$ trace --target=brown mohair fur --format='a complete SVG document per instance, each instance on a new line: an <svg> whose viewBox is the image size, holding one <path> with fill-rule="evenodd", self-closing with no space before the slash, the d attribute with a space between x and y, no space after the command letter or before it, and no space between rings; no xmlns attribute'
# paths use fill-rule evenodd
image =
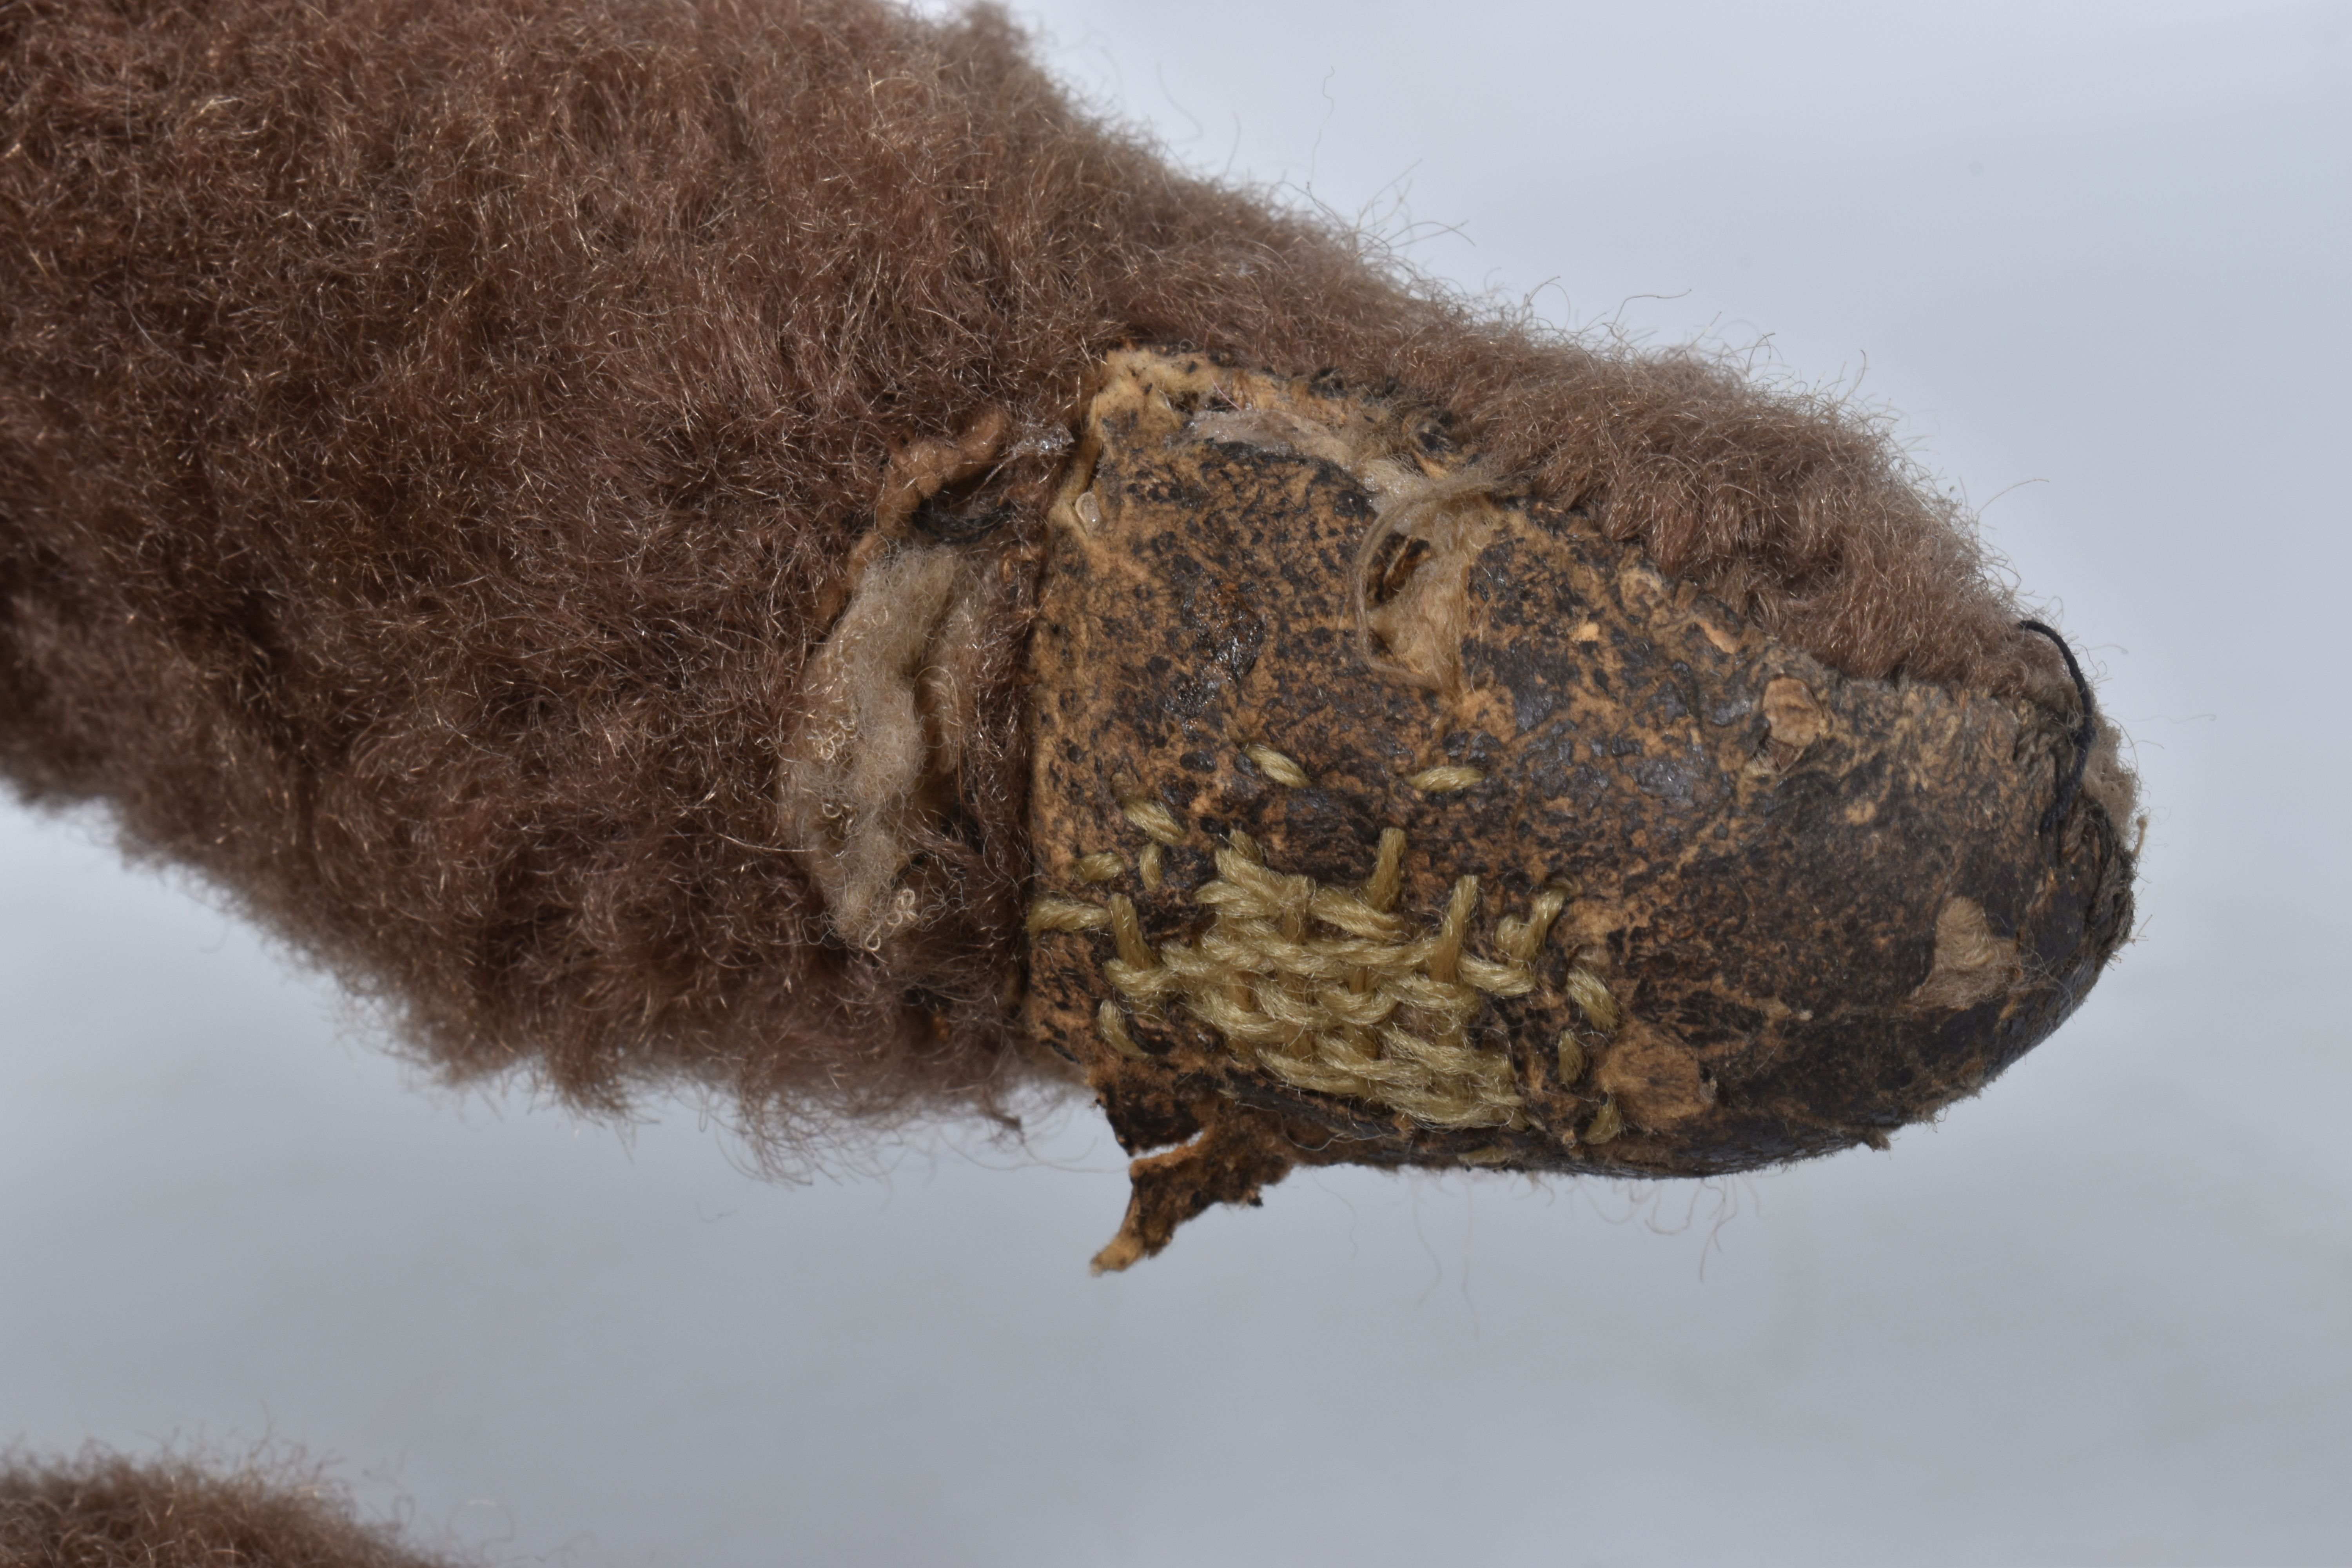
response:
<svg viewBox="0 0 2352 1568"><path fill-rule="evenodd" d="M446 1560L422 1555L401 1544L388 1529L361 1523L345 1495L310 1470L258 1464L211 1468L170 1458L144 1464L95 1448L72 1461L39 1463L20 1458L0 1468L0 1568L450 1568Z"/></svg>
<svg viewBox="0 0 2352 1568"><path fill-rule="evenodd" d="M0 6L0 767L29 800L108 802L132 847L196 866L269 924L396 1008L429 1058L458 1077L530 1068L575 1102L617 1105L634 1083L682 1077L735 1092L755 1124L988 1100L1016 1076L1007 1037L1024 878L1021 654L1053 448L1099 354L1123 342L1180 342L1255 363L1409 389L1530 492L1580 503L1608 530L1848 674L1967 683L2059 701L2053 654L2022 634L1967 531L1872 426L1816 399L1760 390L1713 362L1567 340L1411 279L1330 224L1173 171L1151 146L1074 108L993 9L935 22L862 0L20 0ZM914 449L939 451L1008 414L1017 454L993 481L1017 515L980 544L992 602L965 663L983 674L951 793L922 842L917 923L868 951L839 940L780 819L777 796L805 669L844 601L854 554Z"/></svg>

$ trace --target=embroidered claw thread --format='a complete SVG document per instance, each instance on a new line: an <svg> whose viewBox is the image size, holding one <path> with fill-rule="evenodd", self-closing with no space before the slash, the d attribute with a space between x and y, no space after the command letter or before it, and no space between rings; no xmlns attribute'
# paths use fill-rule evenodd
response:
<svg viewBox="0 0 2352 1568"><path fill-rule="evenodd" d="M1525 995L1537 987L1531 963L1567 900L1554 889L1538 895L1525 920L1506 920L1498 929L1499 962L1471 952L1466 940L1481 898L1475 878L1459 879L1434 930L1420 929L1391 908L1401 886L1405 835L1391 828L1382 838L1372 875L1361 889L1319 885L1313 879L1271 870L1245 834L1215 854L1216 876L1192 897L1212 913L1211 925L1193 941L1150 948L1142 940L1130 901L1114 897L1106 918L1119 950L1103 972L1121 998L1141 1014L1178 1006L1216 1030L1234 1052L1296 1089L1368 1100L1436 1127L1526 1126L1527 1117L1508 1055L1473 1045L1468 1029L1491 998Z"/></svg>

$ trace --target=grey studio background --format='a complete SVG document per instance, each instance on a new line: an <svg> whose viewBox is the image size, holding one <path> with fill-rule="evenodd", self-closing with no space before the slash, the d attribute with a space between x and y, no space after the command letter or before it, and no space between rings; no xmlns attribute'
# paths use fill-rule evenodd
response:
<svg viewBox="0 0 2352 1568"><path fill-rule="evenodd" d="M2139 939L2072 1024L1984 1096L1873 1152L1700 1188L1305 1173L1253 1212L1216 1212L1125 1278L1087 1277L1125 1197L1118 1153L1084 1107L1013 1145L950 1128L803 1187L758 1183L689 1103L652 1105L624 1132L533 1100L423 1086L320 981L172 877L122 867L97 823L0 812L0 1444L298 1443L429 1542L577 1564L2232 1563L2352 1563L2352 1052L2347 1052L2343 663L2352 243L2352 9L2339 5L1031 5L1076 87L1154 128L1187 163L1369 215L1423 268L1574 324L1734 346L1792 384L1838 384L1895 411L1919 459L1982 509L1984 532L2104 672L2104 700L2136 736L2152 810Z"/></svg>

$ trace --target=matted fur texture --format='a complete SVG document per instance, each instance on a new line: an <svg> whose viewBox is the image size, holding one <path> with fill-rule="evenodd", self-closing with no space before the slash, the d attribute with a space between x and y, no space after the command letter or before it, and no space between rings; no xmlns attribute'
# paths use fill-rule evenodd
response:
<svg viewBox="0 0 2352 1568"><path fill-rule="evenodd" d="M16 0L0 6L0 766L36 802L107 801L131 847L196 866L267 922L399 1011L423 1052L457 1077L531 1068L576 1103L619 1105L635 1083L681 1077L730 1090L770 1135L822 1116L987 1104L1012 1082L1025 848L1018 681L1043 500L1091 364L1119 343L1181 341L1253 363L1409 388L1533 492L1581 503L1608 530L1846 673L1962 682L2066 701L2049 645L2019 633L1968 531L1870 425L1820 401L1760 390L1707 361L1563 340L1409 279L1333 226L1174 172L1150 146L1073 108L994 10L935 23L866 0ZM831 764L792 751L860 535L900 505L887 467L1009 416L1011 522L969 548L976 603L952 659L972 680L958 766L916 851L920 904L871 914L869 941L842 940L808 858L793 783Z"/></svg>
<svg viewBox="0 0 2352 1568"><path fill-rule="evenodd" d="M446 1560L422 1555L399 1542L390 1530L360 1522L345 1494L310 1469L261 1463L214 1468L170 1458L146 1463L94 1448L73 1461L41 1463L18 1458L0 1468L0 1568L454 1568Z"/></svg>

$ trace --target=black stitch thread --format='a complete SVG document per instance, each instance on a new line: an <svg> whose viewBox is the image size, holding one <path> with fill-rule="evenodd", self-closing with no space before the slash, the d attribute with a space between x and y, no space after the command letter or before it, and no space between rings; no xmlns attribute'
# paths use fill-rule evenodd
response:
<svg viewBox="0 0 2352 1568"><path fill-rule="evenodd" d="M2057 646L2079 695L2082 716L2073 733L2074 754L2054 801L2041 819L2037 831L2045 834L2063 817L2078 795L2096 731L2096 712L2092 689L2070 645L2063 636L2048 626L2034 620L2020 621L2019 628L2044 636Z"/></svg>

